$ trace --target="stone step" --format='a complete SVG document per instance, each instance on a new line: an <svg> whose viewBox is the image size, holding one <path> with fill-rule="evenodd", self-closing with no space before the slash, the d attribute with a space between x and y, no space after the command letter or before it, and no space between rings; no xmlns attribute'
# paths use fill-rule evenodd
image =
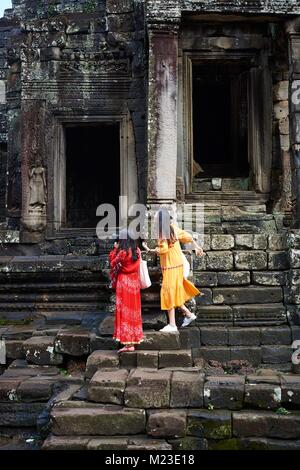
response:
<svg viewBox="0 0 300 470"><path fill-rule="evenodd" d="M166 439L154 439L145 435L129 436L100 437L90 436L56 436L52 435L43 442L42 450L144 450L151 451L172 450L172 445L167 443Z"/></svg>
<svg viewBox="0 0 300 470"><path fill-rule="evenodd" d="M222 374L215 368L217 375L213 375L213 369L208 373L204 373L198 368L175 368L157 370L146 368L138 368L130 370L98 370L92 377L88 387L88 399L94 402L109 404L116 404L132 408L156 409L163 408L202 408L240 410L245 408L269 410L284 407L288 409L300 409L300 376L295 374L281 372L275 369L258 369L246 374Z"/></svg>
<svg viewBox="0 0 300 470"><path fill-rule="evenodd" d="M67 402L62 406L53 406L51 413L51 427L53 435L64 436L72 436L79 435L96 436L133 435L145 432L146 418L145 410L139 409L132 409L116 406L90 405L83 407L81 402Z"/></svg>

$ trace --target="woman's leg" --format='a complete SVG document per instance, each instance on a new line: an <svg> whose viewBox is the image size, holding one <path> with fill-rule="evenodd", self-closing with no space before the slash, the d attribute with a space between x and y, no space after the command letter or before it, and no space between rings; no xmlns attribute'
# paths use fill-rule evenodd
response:
<svg viewBox="0 0 300 470"><path fill-rule="evenodd" d="M168 309L168 314L169 324L172 326L176 327L175 314L175 309L173 308L169 310Z"/></svg>
<svg viewBox="0 0 300 470"><path fill-rule="evenodd" d="M188 308L184 305L183 304L180 308L184 316L187 316L188 318L193 316L193 315Z"/></svg>

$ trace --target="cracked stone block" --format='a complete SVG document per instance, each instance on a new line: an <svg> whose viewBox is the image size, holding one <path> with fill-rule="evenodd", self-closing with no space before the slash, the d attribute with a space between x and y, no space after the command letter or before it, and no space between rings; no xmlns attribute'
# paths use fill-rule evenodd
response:
<svg viewBox="0 0 300 470"><path fill-rule="evenodd" d="M54 348L54 337L43 336L41 337L33 337L27 340L23 344L23 346L27 361L32 364L41 365L59 365L63 363L63 355L55 353Z"/></svg>
<svg viewBox="0 0 300 470"><path fill-rule="evenodd" d="M236 269L245 270L260 270L267 269L267 254L262 251L253 251L246 252L248 251L240 251L234 252L234 261Z"/></svg>
<svg viewBox="0 0 300 470"><path fill-rule="evenodd" d="M268 239L267 235L254 234L254 239L253 246L254 250L263 250L267 249L268 243Z"/></svg>
<svg viewBox="0 0 300 470"><path fill-rule="evenodd" d="M189 410L187 417L187 435L206 438L219 440L220 439L227 439L231 438L232 433L231 416L231 412L223 410L215 410L211 411L207 410Z"/></svg>
<svg viewBox="0 0 300 470"><path fill-rule="evenodd" d="M250 407L261 409L276 409L281 406L281 402L282 394L280 385L276 384L248 383L245 387L245 403Z"/></svg>
<svg viewBox="0 0 300 470"><path fill-rule="evenodd" d="M136 353L137 359L137 367L146 368L151 368L158 369L158 360L159 360L157 351L139 351Z"/></svg>
<svg viewBox="0 0 300 470"><path fill-rule="evenodd" d="M90 350L90 332L88 331L76 329L77 330L64 330L58 333L55 339L55 352L62 354L67 354L71 356L83 356L89 354Z"/></svg>
<svg viewBox="0 0 300 470"><path fill-rule="evenodd" d="M217 286L218 282L217 273L203 272L195 272L193 273L194 281L195 285L198 287L210 287Z"/></svg>
<svg viewBox="0 0 300 470"><path fill-rule="evenodd" d="M203 407L203 394L204 376L198 372L192 372L174 371L172 377L171 381L171 385L170 408Z"/></svg>
<svg viewBox="0 0 300 470"><path fill-rule="evenodd" d="M159 370L157 371L149 369L138 369L131 371L127 381L127 386L125 392L125 405L134 408L165 408L169 407L170 393L171 371Z"/></svg>
<svg viewBox="0 0 300 470"><path fill-rule="evenodd" d="M236 437L264 437L289 439L295 439L299 438L300 432L300 417L299 413L292 413L288 415L281 415L272 411L242 411L242 412L233 412L233 435Z"/></svg>
<svg viewBox="0 0 300 470"><path fill-rule="evenodd" d="M163 411L154 411L149 413L147 428L147 433L154 437L175 438L184 437L186 433L186 413L182 411L168 410Z"/></svg>
<svg viewBox="0 0 300 470"><path fill-rule="evenodd" d="M279 251L286 250L287 248L287 241L285 236L284 235L276 234L270 234L268 237L268 249L272 251Z"/></svg>
<svg viewBox="0 0 300 470"><path fill-rule="evenodd" d="M117 370L115 371L97 371L92 378L89 384L88 389L88 397L90 401L102 403L106 403L117 404L121 405L124 404L124 393L126 385L126 381L128 376L128 370Z"/></svg>
<svg viewBox="0 0 300 470"><path fill-rule="evenodd" d="M250 328L228 328L229 340L229 345L236 346L255 346L260 344L260 329L258 328L254 328L248 327Z"/></svg>
<svg viewBox="0 0 300 470"><path fill-rule="evenodd" d="M212 376L207 378L207 380L204 386L204 404L207 408L210 405L217 409L227 409L232 410L241 409L243 406L245 383L245 378L241 376L220 377L216 376Z"/></svg>
<svg viewBox="0 0 300 470"><path fill-rule="evenodd" d="M190 367L193 365L192 362L192 355L191 350L184 350L180 349L182 350L164 351L159 351L158 357L159 363L159 368L171 367L180 365L182 367Z"/></svg>
<svg viewBox="0 0 300 470"><path fill-rule="evenodd" d="M61 407L57 406L52 409L51 416L52 431L54 435L70 436L83 435L111 436L118 435L133 435L145 432L146 420L145 411L140 409L128 409L117 406L106 406L96 405L84 407L79 402L78 407Z"/></svg>
<svg viewBox="0 0 300 470"><path fill-rule="evenodd" d="M108 368L115 368L119 367L119 357L117 351L104 351L98 350L100 351L95 351L88 357L86 365L86 378L90 378L94 375L97 370Z"/></svg>

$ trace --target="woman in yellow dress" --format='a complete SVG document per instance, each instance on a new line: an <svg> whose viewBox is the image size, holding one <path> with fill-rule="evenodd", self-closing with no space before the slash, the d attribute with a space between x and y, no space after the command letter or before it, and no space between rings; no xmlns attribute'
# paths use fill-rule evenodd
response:
<svg viewBox="0 0 300 470"><path fill-rule="evenodd" d="M163 277L160 297L162 310L167 310L168 314L169 324L160 330L164 332L178 332L175 319L175 308L179 307L185 317L181 326L186 327L197 318L184 304L189 300L194 297L201 294L200 292L191 282L184 278L184 273L183 254L181 249L180 242L186 244L191 242L194 246L195 252L197 256L204 256L203 251L194 240L189 233L170 223L170 216L167 209L160 209L156 215L159 221L158 238L158 247L153 250L149 249L145 242L143 245L148 252L156 252L160 257L160 261Z"/></svg>

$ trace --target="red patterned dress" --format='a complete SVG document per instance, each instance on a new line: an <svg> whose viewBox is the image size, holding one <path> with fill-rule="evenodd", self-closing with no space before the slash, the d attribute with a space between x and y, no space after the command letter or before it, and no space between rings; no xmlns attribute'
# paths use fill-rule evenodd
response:
<svg viewBox="0 0 300 470"><path fill-rule="evenodd" d="M143 335L141 311L140 278L139 272L141 255L139 248L138 251L139 258L135 261L132 261L131 250L127 253L124 249L120 251L116 248L110 252L109 257L111 269L112 287L116 287L116 311L114 333L113 338L125 345L132 345L141 343L143 340Z"/></svg>

